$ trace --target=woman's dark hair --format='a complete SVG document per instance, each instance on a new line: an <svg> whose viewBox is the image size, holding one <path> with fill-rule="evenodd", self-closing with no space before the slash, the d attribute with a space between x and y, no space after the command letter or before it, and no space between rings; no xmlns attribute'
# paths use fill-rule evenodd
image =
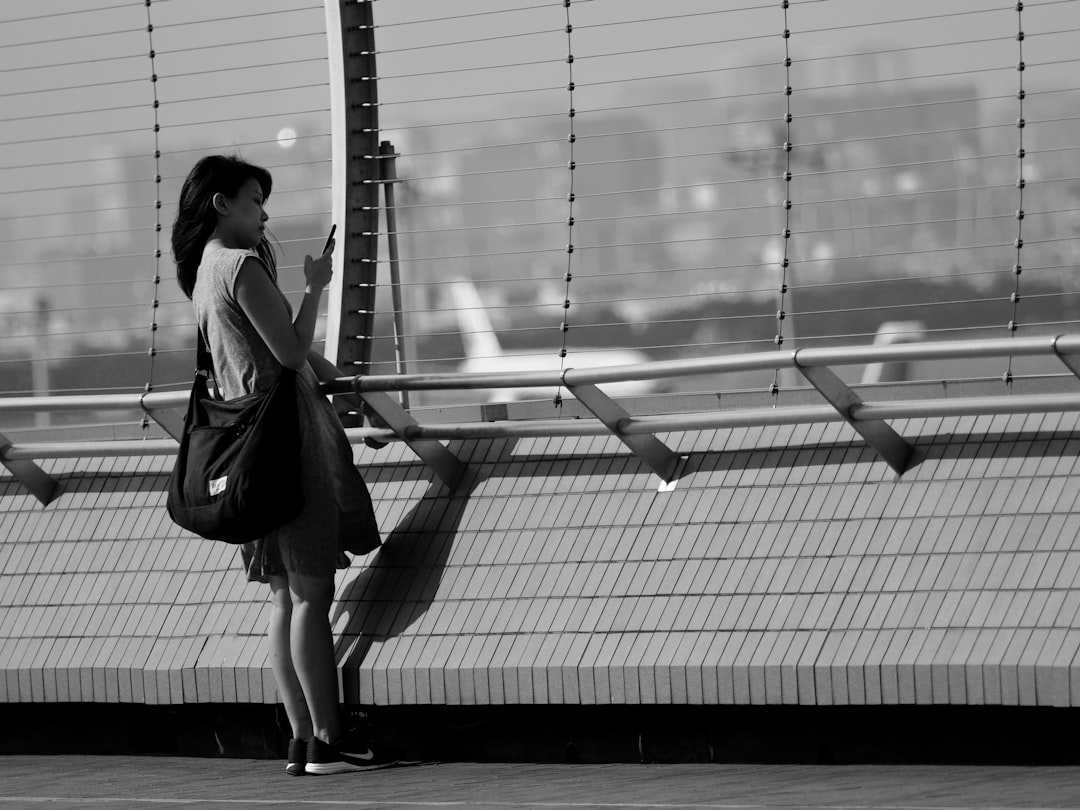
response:
<svg viewBox="0 0 1080 810"><path fill-rule="evenodd" d="M191 300L204 248L216 227L217 215L212 202L214 195L220 192L227 197L235 197L250 179L255 179L260 185L264 202L271 195L272 179L268 170L248 163L236 156L212 155L200 159L192 169L183 185L171 237L173 257L177 265L177 280L183 293ZM276 261L272 245L265 236L255 249L276 283Z"/></svg>

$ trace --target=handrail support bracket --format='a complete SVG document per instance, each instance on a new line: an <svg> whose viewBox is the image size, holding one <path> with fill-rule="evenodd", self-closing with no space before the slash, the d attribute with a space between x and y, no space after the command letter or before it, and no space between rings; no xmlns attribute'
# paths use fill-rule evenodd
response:
<svg viewBox="0 0 1080 810"><path fill-rule="evenodd" d="M913 455L913 447L883 420L857 420L854 415L864 401L827 366L800 366L796 354L796 364L800 372L813 387L828 401L853 429L873 447L897 474L902 474L907 470Z"/></svg>
<svg viewBox="0 0 1080 810"><path fill-rule="evenodd" d="M6 457L8 450L14 445L4 434L0 433L0 463L24 486L31 492L43 506L48 505L59 493L59 482L40 468L35 462L28 460L13 460Z"/></svg>
<svg viewBox="0 0 1080 810"><path fill-rule="evenodd" d="M666 483L670 483L676 476L680 460L679 456L651 433L641 434L625 434L622 429L631 419L631 415L593 384L573 384L566 381L566 386L577 399L607 427L609 431L621 441Z"/></svg>
<svg viewBox="0 0 1080 810"><path fill-rule="evenodd" d="M357 393L371 409L376 414L383 420L388 427L410 447L413 451L449 488L454 489L466 471L466 464L437 440L416 438L416 431L419 426L417 421L397 402L385 392L373 391L365 392L360 390L361 377L357 377L354 383Z"/></svg>

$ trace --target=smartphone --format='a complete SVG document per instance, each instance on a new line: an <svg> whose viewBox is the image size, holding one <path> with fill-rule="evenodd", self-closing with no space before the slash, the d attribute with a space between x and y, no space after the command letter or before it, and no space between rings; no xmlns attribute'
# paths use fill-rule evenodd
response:
<svg viewBox="0 0 1080 810"><path fill-rule="evenodd" d="M325 254L328 249L336 231L336 224L333 224L328 235L321 254Z"/></svg>

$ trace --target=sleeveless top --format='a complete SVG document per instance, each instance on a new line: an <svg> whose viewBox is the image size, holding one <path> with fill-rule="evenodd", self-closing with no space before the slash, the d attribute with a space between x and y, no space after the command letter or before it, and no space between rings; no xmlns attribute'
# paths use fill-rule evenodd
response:
<svg viewBox="0 0 1080 810"><path fill-rule="evenodd" d="M319 388L319 380L307 362L297 371L297 402L301 431L301 464L303 468L304 506L299 516L264 538L241 546L241 557L248 580L267 582L270 576L290 571L311 576L332 576L336 568L349 564L342 552L368 553L381 543L369 492L353 461L353 452L333 406ZM192 296L197 321L211 354L215 377L223 398L231 399L271 388L282 368L247 317L233 293L242 262L253 256L264 270L265 266L250 249L207 248L204 252ZM283 303L291 315L289 303L279 290Z"/></svg>

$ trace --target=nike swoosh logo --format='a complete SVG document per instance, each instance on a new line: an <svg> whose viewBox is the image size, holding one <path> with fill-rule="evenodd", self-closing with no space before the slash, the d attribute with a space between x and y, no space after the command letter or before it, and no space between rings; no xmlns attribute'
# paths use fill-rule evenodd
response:
<svg viewBox="0 0 1080 810"><path fill-rule="evenodd" d="M340 751L342 755L361 760L369 761L374 759L374 753L369 747L362 752L354 752Z"/></svg>

